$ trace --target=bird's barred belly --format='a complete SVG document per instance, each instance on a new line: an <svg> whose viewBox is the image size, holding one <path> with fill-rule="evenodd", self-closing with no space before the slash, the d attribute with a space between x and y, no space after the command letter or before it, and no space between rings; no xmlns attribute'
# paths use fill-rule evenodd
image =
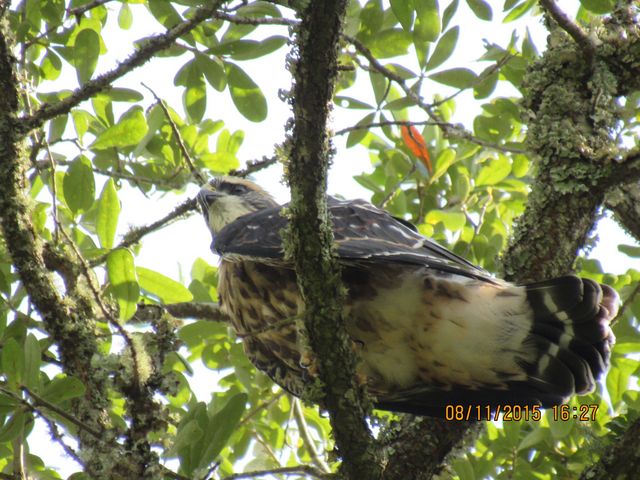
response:
<svg viewBox="0 0 640 480"><path fill-rule="evenodd" d="M520 348L530 320L524 310L523 299L517 297L518 291L507 294L488 283L475 288L426 275L423 270L408 275L392 269L378 270L373 274L365 269L351 269L342 273L348 291L344 314L348 330L362 361L357 369L360 376L366 378L370 392L377 395L418 384L429 384L437 388L461 384L473 389L485 385L499 386L504 380L517 380L522 374L516 362L504 362L511 357L508 353L501 359L492 354L497 351L507 351L511 345ZM248 261L223 261L219 271L218 291L223 310L229 315L251 361L281 385L296 394L300 394L305 379L314 375L313 359L304 357L296 332L305 305L298 292L294 270ZM499 331L489 322L479 321L477 317L495 317L497 312L483 311L496 302L502 302L510 313L510 318L501 322Z"/></svg>

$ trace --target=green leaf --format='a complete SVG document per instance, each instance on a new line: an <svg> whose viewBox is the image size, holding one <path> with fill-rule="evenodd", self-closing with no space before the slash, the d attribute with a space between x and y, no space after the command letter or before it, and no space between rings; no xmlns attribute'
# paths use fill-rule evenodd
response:
<svg viewBox="0 0 640 480"><path fill-rule="evenodd" d="M405 0L390 0L390 5L393 12L405 31L410 32L413 22L413 10L409 1Z"/></svg>
<svg viewBox="0 0 640 480"><path fill-rule="evenodd" d="M26 336L24 347L24 366L23 379L22 383L27 387L36 391L38 390L40 379L40 369L42 353L40 345L36 337L31 333Z"/></svg>
<svg viewBox="0 0 640 480"><path fill-rule="evenodd" d="M42 75L44 79L51 80L55 80L59 77L62 67L62 62L59 56L52 50L48 49L46 54L43 59L40 67L42 71Z"/></svg>
<svg viewBox="0 0 640 480"><path fill-rule="evenodd" d="M239 167L240 163L237 157L232 153L224 151L225 152L218 152L201 155L200 160L205 166L207 168L215 172L226 173Z"/></svg>
<svg viewBox="0 0 640 480"><path fill-rule="evenodd" d="M185 91L183 97L183 103L189 118L192 122L197 123L201 121L206 110L206 90L204 81L200 78L197 82L189 86Z"/></svg>
<svg viewBox="0 0 640 480"><path fill-rule="evenodd" d="M287 38L282 36L272 36L260 41L252 40L238 40L221 44L211 49L211 53L215 55L228 55L235 60L249 60L261 57L269 54L281 48L287 42Z"/></svg>
<svg viewBox="0 0 640 480"><path fill-rule="evenodd" d="M464 89L469 87L476 81L477 77L475 73L469 69L465 68L452 68L454 69L445 70L431 75L428 77L436 82L459 89Z"/></svg>
<svg viewBox="0 0 640 480"><path fill-rule="evenodd" d="M474 98L479 99L485 98L489 96L495 89L499 76L497 70L493 66L488 68L477 78L482 79L474 84Z"/></svg>
<svg viewBox="0 0 640 480"><path fill-rule="evenodd" d="M614 0L580 0L580 4L585 8L590 11L598 15L606 14L612 11L615 7L616 1Z"/></svg>
<svg viewBox="0 0 640 480"><path fill-rule="evenodd" d="M0 429L0 443L8 442L15 439L22 434L27 418L27 414L23 411L19 410L13 415L9 419Z"/></svg>
<svg viewBox="0 0 640 480"><path fill-rule="evenodd" d="M459 33L459 27L455 26L443 34L436 46L434 51L429 58L425 68L426 70L430 70L436 68L446 61L452 54L457 44Z"/></svg>
<svg viewBox="0 0 640 480"><path fill-rule="evenodd" d="M357 129L350 132L347 138L346 147L349 148L357 144L368 134L369 130L366 128L360 128L362 129ZM375 118L375 112L368 114L359 121L356 125L358 126L367 125L373 122Z"/></svg>
<svg viewBox="0 0 640 480"><path fill-rule="evenodd" d="M210 419L203 443L207 446L200 459L198 467L204 468L214 461L219 454L226 445L229 439L235 430L246 408L248 397L245 393L240 393L233 396L223 408Z"/></svg>
<svg viewBox="0 0 640 480"><path fill-rule="evenodd" d="M229 86L229 90L234 104L240 113L249 120L255 122L261 122L267 117L267 105L266 100L260 89L246 73L241 68L234 64L229 62L225 62L225 69Z"/></svg>
<svg viewBox="0 0 640 480"><path fill-rule="evenodd" d="M522 440L518 446L519 451L528 449L544 441L548 438L548 434L549 430L536 425L533 430L528 433Z"/></svg>
<svg viewBox="0 0 640 480"><path fill-rule="evenodd" d="M172 5L172 3L165 0L148 0L148 7L152 14L165 28L170 29L182 21L182 18Z"/></svg>
<svg viewBox="0 0 640 480"><path fill-rule="evenodd" d="M193 296L189 290L180 283L155 271L141 267L136 268L139 284L142 289L160 298L164 304L168 303L187 302L192 300Z"/></svg>
<svg viewBox="0 0 640 480"><path fill-rule="evenodd" d="M63 189L65 201L70 209L75 213L82 211L86 211L93 205L95 194L95 181L90 160L86 157L81 155L72 162L63 177Z"/></svg>
<svg viewBox="0 0 640 480"><path fill-rule="evenodd" d="M606 379L606 386L614 408L617 408L618 404L621 400L623 394L628 390L630 385L629 382L632 374L638 369L638 360L622 357L616 359L613 366L608 373Z"/></svg>
<svg viewBox="0 0 640 480"><path fill-rule="evenodd" d="M617 247L620 252L621 252L625 254L630 257L639 258L640 258L640 246L636 246L621 244Z"/></svg>
<svg viewBox="0 0 640 480"><path fill-rule="evenodd" d="M430 180L430 183L433 183L437 180L448 170L451 165L456 159L456 151L450 148L442 149L436 158L434 165L435 165L434 172Z"/></svg>
<svg viewBox="0 0 640 480"><path fill-rule="evenodd" d="M529 170L530 164L529 160L526 155L518 154L514 155L513 159L512 174L517 178L521 178L527 174Z"/></svg>
<svg viewBox="0 0 640 480"><path fill-rule="evenodd" d="M502 23L508 23L516 20L526 14L530 9L536 5L537 1L535 0L528 0L514 7L504 19Z"/></svg>
<svg viewBox="0 0 640 480"><path fill-rule="evenodd" d="M451 231L457 231L462 229L466 223L466 217L462 212L456 211L432 210L426 215L425 220L427 223L436 224L440 222L444 224L445 228Z"/></svg>
<svg viewBox="0 0 640 480"><path fill-rule="evenodd" d="M406 54L412 42L411 36L406 31L399 29L387 29L375 35L371 40L369 46L372 54L378 59L393 57Z"/></svg>
<svg viewBox="0 0 640 480"><path fill-rule="evenodd" d="M147 132L148 128L145 118L141 108L136 106L124 114L116 124L103 131L96 139L90 147L97 150L106 149L114 147L123 147L137 145L144 137Z"/></svg>
<svg viewBox="0 0 640 480"><path fill-rule="evenodd" d="M488 21L492 21L492 11L491 7L488 3L483 0L466 0L467 4L477 17L483 20Z"/></svg>
<svg viewBox="0 0 640 480"><path fill-rule="evenodd" d="M100 243L101 247L108 249L113 248L114 240L121 208L114 182L112 178L109 178L104 186L98 202L98 210L96 222L96 230Z"/></svg>
<svg viewBox="0 0 640 480"><path fill-rule="evenodd" d="M442 20L442 30L446 29L457 10L459 2L458 0L453 0L445 9L443 13Z"/></svg>
<svg viewBox="0 0 640 480"><path fill-rule="evenodd" d="M98 59L100 52L100 40L98 35L94 30L86 28L81 31L75 38L75 44L73 48L73 53L74 65L76 69L77 76L79 84L83 84L89 80L93 74L97 65Z"/></svg>
<svg viewBox="0 0 640 480"><path fill-rule="evenodd" d="M364 102L354 98L343 96L335 96L334 101L337 105L343 108L356 109L366 109L370 110L375 108L374 107Z"/></svg>
<svg viewBox="0 0 640 480"><path fill-rule="evenodd" d="M112 101L119 102L138 102L144 99L144 96L139 92L135 90L127 88L114 87L102 93L102 95L109 97Z"/></svg>
<svg viewBox="0 0 640 480"><path fill-rule="evenodd" d="M44 387L40 393L40 396L47 401L54 404L58 404L66 400L82 396L85 392L85 387L81 381L77 378L69 376L63 376L61 375L56 377Z"/></svg>
<svg viewBox="0 0 640 480"><path fill-rule="evenodd" d="M439 13L439 9L437 0L420 0L415 4L417 16L414 27L414 34L417 39L422 42L434 42L438 37L441 30L441 25Z"/></svg>
<svg viewBox="0 0 640 480"><path fill-rule="evenodd" d="M129 250L124 248L120 248L111 252L107 258L107 270L111 285L110 290L115 297L120 308L120 318L125 321L135 314L139 295L139 287L136 276L133 256Z"/></svg>
<svg viewBox="0 0 640 480"><path fill-rule="evenodd" d="M24 358L22 354L22 348L14 337L10 337L5 341L1 351L2 367L3 374L6 376L10 385L20 385L22 381L22 375L24 368Z"/></svg>
<svg viewBox="0 0 640 480"><path fill-rule="evenodd" d="M61 138L66 128L69 117L68 115L60 115L55 118L49 122L49 128L48 139L49 143L53 143Z"/></svg>
<svg viewBox="0 0 640 480"><path fill-rule="evenodd" d="M120 28L124 30L128 30L131 26L133 22L133 15L128 3L124 2L126 3L122 3L118 16L118 24Z"/></svg>
<svg viewBox="0 0 640 480"><path fill-rule="evenodd" d="M192 419L179 427L168 455L175 455L182 450L189 449L194 444L200 441L203 435L204 431L200 428L199 423L196 419Z"/></svg>
<svg viewBox="0 0 640 480"><path fill-rule="evenodd" d="M571 433L576 422L572 417L568 420L553 420L550 416L548 417L549 423L550 431L553 438L557 440L565 437ZM572 412L571 417L574 416Z"/></svg>
<svg viewBox="0 0 640 480"><path fill-rule="evenodd" d="M211 56L200 54L196 54L196 62L208 83L215 89L221 92L226 88L227 83L226 74L223 67L218 59L209 57Z"/></svg>
<svg viewBox="0 0 640 480"><path fill-rule="evenodd" d="M486 166L482 167L477 176L475 182L476 186L489 185L494 185L501 181L508 176L511 171L511 164L508 158L504 156L501 156L497 159L493 160Z"/></svg>

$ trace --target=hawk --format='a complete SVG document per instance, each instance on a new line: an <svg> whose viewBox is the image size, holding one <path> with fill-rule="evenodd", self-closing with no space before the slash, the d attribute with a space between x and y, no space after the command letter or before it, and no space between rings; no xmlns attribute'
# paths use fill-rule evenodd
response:
<svg viewBox="0 0 640 480"><path fill-rule="evenodd" d="M336 248L347 293L344 308L346 327L360 358L357 375L365 381L378 409L427 415L442 415L446 405L488 406L513 405L548 407L566 402L572 395L592 392L599 377L606 371L615 338L609 326L617 311L618 297L613 288L571 275L536 283L517 285L494 278L489 273L418 233L416 227L362 200L341 200L328 196ZM277 201L255 183L236 177L220 177L203 187L197 196L213 239L212 250L220 256L218 293L222 310L229 316L252 363L285 389L300 397L306 383L314 377L313 361L306 359L298 342L295 320L305 310L292 264L284 259L280 232L288 224Z"/></svg>

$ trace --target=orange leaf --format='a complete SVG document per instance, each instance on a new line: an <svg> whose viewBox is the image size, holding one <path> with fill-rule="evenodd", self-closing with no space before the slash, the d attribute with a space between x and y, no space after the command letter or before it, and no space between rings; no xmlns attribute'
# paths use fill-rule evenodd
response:
<svg viewBox="0 0 640 480"><path fill-rule="evenodd" d="M423 137L414 126L401 125L401 132L402 138L405 144L416 157L420 159L427 169L430 174L432 173L432 166L429 153L425 141Z"/></svg>

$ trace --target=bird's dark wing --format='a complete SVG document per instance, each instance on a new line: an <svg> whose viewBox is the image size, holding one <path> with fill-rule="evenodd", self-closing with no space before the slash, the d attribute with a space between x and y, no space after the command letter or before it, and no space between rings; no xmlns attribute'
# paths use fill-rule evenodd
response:
<svg viewBox="0 0 640 480"><path fill-rule="evenodd" d="M393 217L386 212L363 200L345 201L329 196L328 204L332 217L338 256L343 260L352 260L402 263L425 266L440 271L489 281L493 281L489 274L461 257L419 234L408 222ZM288 222L280 213L282 207L273 207L243 216L222 229L215 239L211 249L223 257L241 257L247 259L283 259L283 251L280 231L287 226Z"/></svg>

